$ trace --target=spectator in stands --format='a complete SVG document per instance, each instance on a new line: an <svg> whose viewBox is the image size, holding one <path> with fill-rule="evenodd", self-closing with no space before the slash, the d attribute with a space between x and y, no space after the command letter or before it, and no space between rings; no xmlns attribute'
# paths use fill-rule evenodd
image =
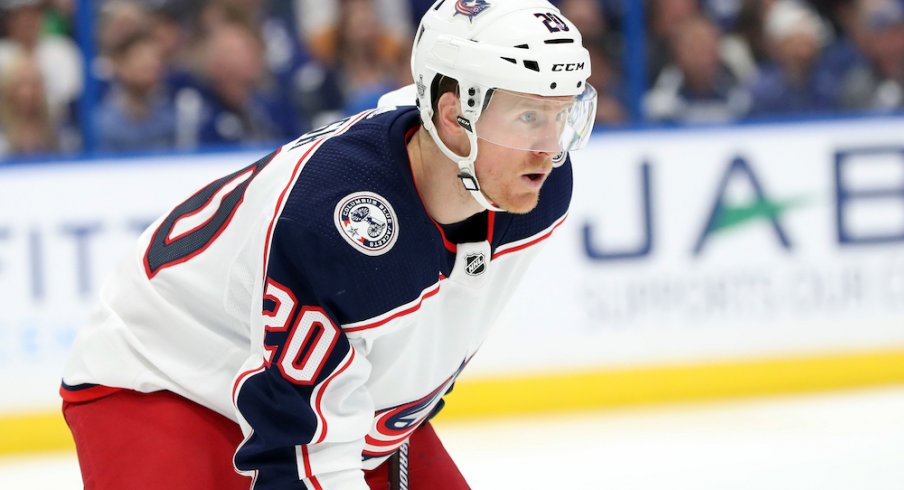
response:
<svg viewBox="0 0 904 490"><path fill-rule="evenodd" d="M150 149L172 149L176 144L175 112L170 99L164 89L163 79L164 73L162 49L148 31L138 31L120 42L111 52L114 78L113 85L96 113L96 129L99 149L107 151L132 151Z"/></svg>
<svg viewBox="0 0 904 490"><path fill-rule="evenodd" d="M182 8L183 4L173 1L167 0L155 5L149 10L150 18L149 24L151 33L160 47L163 58L168 62L178 59L187 46L188 34L184 23L180 20L180 15L187 13L187 9Z"/></svg>
<svg viewBox="0 0 904 490"><path fill-rule="evenodd" d="M374 106L381 95L411 82L407 70L407 59L402 46L394 35L388 32L379 19L373 0L339 0L340 11L336 25L313 39L309 47L314 55L325 65L336 71L343 99L342 109L345 114L352 114ZM404 79L399 75L404 69L406 74Z"/></svg>
<svg viewBox="0 0 904 490"><path fill-rule="evenodd" d="M718 27L720 31L719 53L721 59L740 80L745 85L751 83L758 75L759 68L755 51L747 35L745 23L749 14L745 9L747 5L754 3L761 8L774 0L704 0L704 10L706 14ZM756 20L758 27L761 19L756 16Z"/></svg>
<svg viewBox="0 0 904 490"><path fill-rule="evenodd" d="M140 0L105 0L99 11L99 17L98 50L101 56L107 55L123 42L122 41L138 32L146 31L150 28L151 20L148 9Z"/></svg>
<svg viewBox="0 0 904 490"><path fill-rule="evenodd" d="M823 67L840 78L846 78L853 70L867 68L868 62L864 54L866 41L864 37L866 29L858 19L858 0L828 0L814 4L832 25L834 34L832 38L824 49L823 58Z"/></svg>
<svg viewBox="0 0 904 490"><path fill-rule="evenodd" d="M127 39L135 36L139 33L149 32L161 50L166 90L172 94L193 82L189 67L193 65L190 41L190 26L197 13L193 1L160 0L105 0L100 10L98 43L99 47L99 54L92 67L100 86L99 92L102 97L109 88L115 75L112 57L112 52Z"/></svg>
<svg viewBox="0 0 904 490"><path fill-rule="evenodd" d="M621 35L610 30L609 19L600 0L562 0L558 6L565 17L572 20L582 34L584 45L590 53L593 70L588 82L597 90L598 94L596 123L606 125L617 125L627 121L626 102L626 92L620 68L622 47Z"/></svg>
<svg viewBox="0 0 904 490"><path fill-rule="evenodd" d="M856 23L853 27L866 61L852 68L845 76L842 91L842 105L847 109L888 111L904 108L904 10L899 0L859 0L857 4Z"/></svg>
<svg viewBox="0 0 904 490"><path fill-rule="evenodd" d="M21 55L8 61L0 75L0 157L42 155L58 151L60 147L56 125L47 104L44 80L39 64L34 58L26 55Z"/></svg>
<svg viewBox="0 0 904 490"><path fill-rule="evenodd" d="M647 66L647 75L650 82L657 80L662 70L670 63L672 54L671 43L674 36L676 27L682 24L688 19L701 15L700 8L697 0L651 0L648 4L648 30L646 40Z"/></svg>
<svg viewBox="0 0 904 490"><path fill-rule="evenodd" d="M730 32L734 35L743 40L755 64L760 65L767 63L770 59L764 32L766 13L777 0L742 0L742 4L734 23L733 27Z"/></svg>
<svg viewBox="0 0 904 490"><path fill-rule="evenodd" d="M849 26L855 21L857 0L808 0L812 8L821 16L828 21L834 33L842 36L851 30Z"/></svg>
<svg viewBox="0 0 904 490"><path fill-rule="evenodd" d="M309 55L300 41L300 36L290 15L287 17L284 4L282 11L263 0L211 0L202 7L199 20L199 27L202 33L211 30L219 24L231 22L241 22L253 28L261 39L264 51L267 70L282 81L289 81L294 71L309 60Z"/></svg>
<svg viewBox="0 0 904 490"><path fill-rule="evenodd" d="M151 26L151 17L144 4L137 0L106 0L102 5L99 11L98 24L99 28L97 37L98 47L97 57L90 68L98 84L98 95L103 98L112 85L115 76L114 72L113 51L127 39L134 36L138 33L148 31Z"/></svg>
<svg viewBox="0 0 904 490"><path fill-rule="evenodd" d="M719 32L714 23L701 14L685 20L676 27L672 39L674 61L663 69L653 88L645 97L644 108L647 118L656 121L684 123L715 123L736 120L746 115L750 105L750 99L739 78L720 57L719 45L720 41Z"/></svg>
<svg viewBox="0 0 904 490"><path fill-rule="evenodd" d="M197 55L198 73L197 88L188 88L182 91L177 98L177 129L185 139L180 141L180 145L213 145L272 142L293 136L283 119L285 103L278 96L266 91L264 83L268 74L264 62L264 45L253 28L239 21L230 20L214 27L201 42Z"/></svg>
<svg viewBox="0 0 904 490"><path fill-rule="evenodd" d="M827 29L821 18L805 4L789 0L779 0L773 4L766 14L764 32L771 59L763 68L760 75L750 88L753 97L752 116L830 113L838 109L839 84L836 77L821 66L821 51L827 40Z"/></svg>
<svg viewBox="0 0 904 490"><path fill-rule="evenodd" d="M149 10L149 27L151 35L161 49L164 71L164 78L167 91L171 94L175 94L181 89L192 85L193 81L190 68L193 64L191 57L191 51L188 19L193 13L191 2L172 0L157 0Z"/></svg>
<svg viewBox="0 0 904 490"><path fill-rule="evenodd" d="M436 0L373 0L375 10L380 23L385 29L387 33L395 37L396 41L403 44L409 44L413 32L425 12L434 4ZM295 13L299 30L302 34L306 44L310 45L326 34L333 30L338 23L342 10L341 1L335 1L325 2L321 0L294 0Z"/></svg>
<svg viewBox="0 0 904 490"><path fill-rule="evenodd" d="M44 1L40 0L0 0L0 7L5 15L5 31L8 38L0 39L0 73L8 71L13 60L24 55L33 58L39 65L43 79L49 109L55 119L70 124L72 116L72 105L81 94L83 86L83 70L80 52L72 40L67 37L44 35L43 30Z"/></svg>
<svg viewBox="0 0 904 490"><path fill-rule="evenodd" d="M311 58L294 23L294 16L291 5L287 2L258 0L210 0L203 5L199 13L198 32L202 35L213 30L219 25L233 23L240 23L249 27L260 40L263 51L265 77L264 81L270 84L266 89L272 97L287 101L292 100L301 70L309 62ZM309 114L292 112L292 106L284 105L287 109L284 113L279 114L280 124L285 125L285 132L294 134L310 128Z"/></svg>

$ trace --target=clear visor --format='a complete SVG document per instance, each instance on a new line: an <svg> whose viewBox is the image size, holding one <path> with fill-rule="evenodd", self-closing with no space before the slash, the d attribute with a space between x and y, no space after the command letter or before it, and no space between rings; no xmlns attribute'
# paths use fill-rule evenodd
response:
<svg viewBox="0 0 904 490"><path fill-rule="evenodd" d="M550 97L526 94L499 89L494 90L489 103L480 115L476 127L477 137L497 145L520 150L556 153L572 151L585 147L595 121L597 95L595 89L586 83L584 92L577 96L561 97Z"/></svg>

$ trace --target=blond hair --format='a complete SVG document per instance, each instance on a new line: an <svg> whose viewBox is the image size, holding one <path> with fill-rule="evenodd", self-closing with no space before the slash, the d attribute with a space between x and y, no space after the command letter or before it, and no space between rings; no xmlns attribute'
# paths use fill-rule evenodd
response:
<svg viewBox="0 0 904 490"><path fill-rule="evenodd" d="M33 57L21 55L6 63L0 73L0 130L5 134L7 142L7 154L25 154L47 152L58 150L58 145L55 121L49 108L40 68L37 61ZM23 76L27 76L35 73L40 79L40 87L32 87L41 92L39 106L32 113L23 113L15 101L16 96L15 91Z"/></svg>

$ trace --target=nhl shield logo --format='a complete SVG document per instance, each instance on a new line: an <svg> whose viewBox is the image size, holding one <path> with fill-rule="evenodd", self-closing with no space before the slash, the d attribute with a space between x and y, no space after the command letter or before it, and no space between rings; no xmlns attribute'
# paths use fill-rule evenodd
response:
<svg viewBox="0 0 904 490"><path fill-rule="evenodd" d="M486 268L486 261L484 253L473 253L466 255L465 260L466 262L465 273L471 276L477 276L485 272Z"/></svg>
<svg viewBox="0 0 904 490"><path fill-rule="evenodd" d="M335 223L342 237L357 250L362 253L373 256L384 254L390 250L396 241L398 234L398 219L393 209L387 200L378 194L369 192L359 192L351 194L340 200L335 209Z"/></svg>

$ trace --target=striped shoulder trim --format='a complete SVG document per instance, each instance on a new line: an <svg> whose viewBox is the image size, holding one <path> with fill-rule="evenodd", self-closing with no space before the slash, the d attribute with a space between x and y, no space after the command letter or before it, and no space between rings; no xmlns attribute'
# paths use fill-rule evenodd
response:
<svg viewBox="0 0 904 490"><path fill-rule="evenodd" d="M492 257L493 261L501 256L514 252L522 250L539 243L551 236L554 231L565 222L569 214L566 213L551 225L542 231L527 238L502 245L498 247Z"/></svg>
<svg viewBox="0 0 904 490"><path fill-rule="evenodd" d="M424 289L418 297L412 301L396 308L376 317L361 321L346 324L342 326L342 330L348 333L358 332L375 328L382 326L394 320L415 312L419 309L425 300L434 296L439 292L441 281L446 278L440 274L439 280L432 285Z"/></svg>

